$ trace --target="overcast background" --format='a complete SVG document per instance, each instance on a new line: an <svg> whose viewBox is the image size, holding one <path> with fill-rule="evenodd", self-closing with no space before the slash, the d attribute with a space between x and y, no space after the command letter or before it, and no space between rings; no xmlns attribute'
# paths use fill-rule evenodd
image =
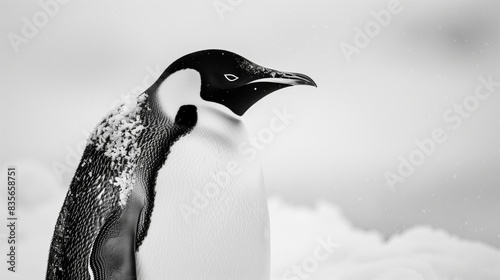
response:
<svg viewBox="0 0 500 280"><path fill-rule="evenodd" d="M49 241L58 211L78 161L86 135L125 94L147 88L169 64L182 55L201 49L216 48L231 50L259 64L276 69L305 73L317 81L318 87L294 87L270 95L249 110L243 117L253 135L268 127L275 110L286 110L295 117L283 132L278 132L258 155L263 164L268 193L279 209L313 211L320 199L360 232L375 232L382 242L418 226L437 229L461 239L481 243L497 255L500 248L500 95L500 87L476 107L457 129L452 129L442 114L473 95L482 77L500 81L500 2L492 0L399 1L400 12L391 16L390 22L379 30L365 48L347 58L340 48L342 43L355 46L356 28L364 29L374 19L371 13L386 9L391 1L263 1L70 1L66 4L58 4L58 10L44 22L43 10L38 1L5 1L0 2L1 25L0 108L0 166L16 165L19 170L19 237L26 241L22 258L29 254L35 264L20 260L19 269L25 272L33 266L43 273ZM447 137L406 180L390 188L385 177L386 172L397 174L401 156L406 159L418 148L414 141L429 138L435 128L443 128ZM28 38L23 34L24 16L28 22L42 22ZM29 250L30 238L47 240L39 250ZM484 278L499 276L498 261ZM24 38L22 43L12 44L13 33ZM231 9L217 13L217 2ZM289 215L289 223L296 223L297 216ZM280 229L275 225L274 236L280 236ZM420 272L421 279L446 279L428 277Z"/></svg>

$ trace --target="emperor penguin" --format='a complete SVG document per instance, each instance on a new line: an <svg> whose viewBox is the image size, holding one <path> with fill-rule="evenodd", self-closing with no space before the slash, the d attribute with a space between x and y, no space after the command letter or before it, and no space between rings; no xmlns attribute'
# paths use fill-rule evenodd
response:
<svg viewBox="0 0 500 280"><path fill-rule="evenodd" d="M260 66L235 53L214 49L195 52L184 56L173 62L145 92L131 95L100 122L90 136L57 220L49 253L46 279L151 279L199 280L203 279L232 280L268 280L270 272L269 219L261 169L257 162L247 160L239 148L249 137L241 116L260 99L277 90L296 85L317 86L311 78L303 74L279 71Z"/></svg>

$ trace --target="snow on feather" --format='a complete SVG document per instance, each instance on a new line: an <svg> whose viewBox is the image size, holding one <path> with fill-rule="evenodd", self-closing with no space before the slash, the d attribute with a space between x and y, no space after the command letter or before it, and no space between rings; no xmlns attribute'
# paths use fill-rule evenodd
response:
<svg viewBox="0 0 500 280"><path fill-rule="evenodd" d="M138 145L138 140L144 128L140 115L147 96L145 92L140 94L130 94L125 97L123 102L109 113L101 123L96 128L90 136L89 143L94 144L98 150L103 150L105 155L111 159L111 167L120 173L115 177L110 179L110 183L119 188L119 202L120 207L124 207L135 183L135 179L132 173L137 163L137 159L142 150Z"/></svg>

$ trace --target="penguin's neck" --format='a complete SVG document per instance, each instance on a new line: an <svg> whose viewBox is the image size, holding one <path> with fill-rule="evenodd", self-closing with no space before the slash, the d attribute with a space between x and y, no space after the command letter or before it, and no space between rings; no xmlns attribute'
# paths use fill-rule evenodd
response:
<svg viewBox="0 0 500 280"><path fill-rule="evenodd" d="M200 95L201 83L201 78L198 71L191 69L185 69L176 72L167 77L159 86L157 90L157 99L163 112L169 119L174 120L179 108L184 105L193 105L197 107L198 118L197 127L202 128L209 128L223 132L228 129L232 129L242 124L240 117L236 115L223 105L216 103L203 100Z"/></svg>
<svg viewBox="0 0 500 280"><path fill-rule="evenodd" d="M228 114L216 108L208 106L198 106L198 121L193 131L208 134L212 137L223 138L235 142L240 142L244 140L242 137L247 137L247 132L246 127L239 117L237 117L233 114Z"/></svg>

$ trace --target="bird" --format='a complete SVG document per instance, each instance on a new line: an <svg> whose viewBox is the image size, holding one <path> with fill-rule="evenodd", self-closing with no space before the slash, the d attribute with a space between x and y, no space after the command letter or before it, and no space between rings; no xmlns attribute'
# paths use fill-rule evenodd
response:
<svg viewBox="0 0 500 280"><path fill-rule="evenodd" d="M208 49L187 54L174 61L146 91L128 96L123 103L108 113L92 132L70 185L55 225L47 263L46 279L270 279L270 245L269 218L261 166L256 160L249 161L242 155L240 146L248 137L248 131L242 117L247 110L267 95L278 90L297 85L318 86L311 78L304 74L274 70L259 65L233 52L217 49Z"/></svg>

